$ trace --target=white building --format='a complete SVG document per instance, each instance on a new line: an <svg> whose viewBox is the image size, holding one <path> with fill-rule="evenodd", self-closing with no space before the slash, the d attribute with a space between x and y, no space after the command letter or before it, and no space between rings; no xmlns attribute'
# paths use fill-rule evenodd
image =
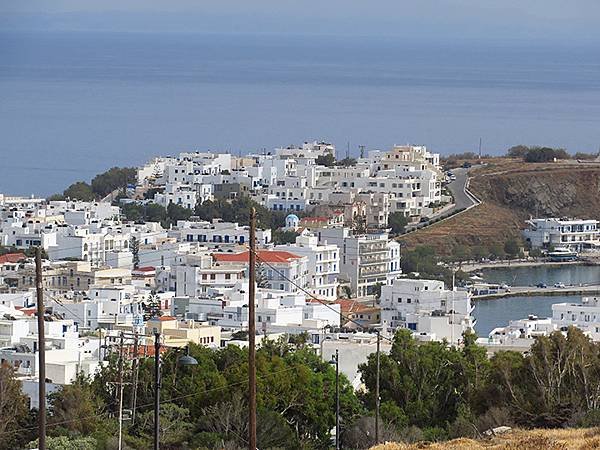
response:
<svg viewBox="0 0 600 450"><path fill-rule="evenodd" d="M540 318L534 315L530 315L525 319L511 320L507 326L503 327L497 327L490 332L488 338L478 338L477 343L485 347L491 353L501 350L509 350L523 352L527 352L538 336L546 336L559 329L553 319L549 318Z"/></svg>
<svg viewBox="0 0 600 450"><path fill-rule="evenodd" d="M565 329L570 326L574 326L580 329L596 341L600 341L600 297L583 297L581 304L573 303L560 303L552 305L552 322L560 329Z"/></svg>
<svg viewBox="0 0 600 450"><path fill-rule="evenodd" d="M546 218L542 219L532 219L526 222L530 226L523 233L525 240L530 243L532 248L545 248L554 247L567 248L575 251L579 251L600 246L600 233L597 220Z"/></svg>
<svg viewBox="0 0 600 450"><path fill-rule="evenodd" d="M442 281L430 280L394 279L392 285L382 286L380 299L382 323L383 329L388 332L393 332L398 327L411 329L420 339L440 340L445 339L449 342L456 344L460 341L464 332L473 330L474 320L471 314L473 309L469 292L464 291L446 290Z"/></svg>
<svg viewBox="0 0 600 450"><path fill-rule="evenodd" d="M170 269L175 272L176 285L175 286L176 296L182 296L199 297L205 295L209 289L231 289L240 281L246 277L246 265L242 263L236 264L215 264L212 256L207 254L201 255L188 254L184 258L184 263L173 266Z"/></svg>
<svg viewBox="0 0 600 450"><path fill-rule="evenodd" d="M319 244L317 235L301 235L296 238L295 244L278 245L274 247L275 249L289 252L297 255L306 257L308 260L308 290L315 296L321 299L330 300L335 300L338 298L337 293L338 283L337 279L339 274L340 264L339 248L335 245L331 244Z"/></svg>
<svg viewBox="0 0 600 450"><path fill-rule="evenodd" d="M377 284L385 285L389 284L401 274L400 261L400 247L397 242L389 240L388 234L384 232L375 234L353 235L349 228L320 228L316 232L320 243L336 245L340 250L340 281L343 279L349 283L353 291L359 297L373 294Z"/></svg>
<svg viewBox="0 0 600 450"><path fill-rule="evenodd" d="M299 255L286 251L257 250L257 263L262 273L257 275L257 277L262 276L269 289L285 291L291 293L296 293L308 287L307 274L308 276L308 257ZM249 251L239 253L214 253L213 256L216 264L223 266L232 265L237 266L241 264L247 267L249 260Z"/></svg>
<svg viewBox="0 0 600 450"><path fill-rule="evenodd" d="M293 293L277 290L258 288L256 292L256 328L263 333L276 332L285 332L288 327L295 329L306 330L318 327L339 327L340 319L340 305L316 305L307 301L303 293ZM175 315L183 316L188 319L201 320L232 330L242 330L248 328L248 281L238 282L233 288L208 291L208 297L200 298L174 298Z"/></svg>
<svg viewBox="0 0 600 450"><path fill-rule="evenodd" d="M176 237L178 241L183 242L216 243L223 244L244 244L249 242L249 226L241 226L236 223L224 222L219 219L215 219L211 222L203 221L178 221L176 226L168 235ZM271 241L271 229L257 230L256 235L258 242L263 245L268 245Z"/></svg>

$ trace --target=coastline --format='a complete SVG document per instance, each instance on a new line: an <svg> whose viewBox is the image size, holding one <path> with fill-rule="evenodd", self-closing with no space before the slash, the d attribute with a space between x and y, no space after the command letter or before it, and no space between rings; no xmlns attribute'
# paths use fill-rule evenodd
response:
<svg viewBox="0 0 600 450"><path fill-rule="evenodd" d="M490 300L502 298L532 296L573 296L600 295L600 285L591 285L589 286L567 286L563 288L558 288L550 287L546 288L524 287L513 287L510 291L498 292L499 293L472 296L472 300Z"/></svg>
<svg viewBox="0 0 600 450"><path fill-rule="evenodd" d="M593 259L581 259L573 261L552 261L543 259L535 260L508 260L494 261L479 263L464 264L459 266L459 269L467 273L478 271L484 269L503 268L541 266L541 265L548 266L562 266L575 265L592 266L599 265L600 261L597 257Z"/></svg>

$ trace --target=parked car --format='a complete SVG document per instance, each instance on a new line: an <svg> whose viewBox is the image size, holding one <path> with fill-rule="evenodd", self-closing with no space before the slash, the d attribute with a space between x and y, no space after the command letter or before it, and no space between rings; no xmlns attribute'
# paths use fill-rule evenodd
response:
<svg viewBox="0 0 600 450"><path fill-rule="evenodd" d="M536 286L536 287L541 288L547 288L547 285L544 283L538 283Z"/></svg>
<svg viewBox="0 0 600 450"><path fill-rule="evenodd" d="M465 162L462 166L464 168L471 168L472 166L473 165L469 162Z"/></svg>
<svg viewBox="0 0 600 450"><path fill-rule="evenodd" d="M558 282L554 284L554 287L557 288L565 288L565 284L561 282Z"/></svg>

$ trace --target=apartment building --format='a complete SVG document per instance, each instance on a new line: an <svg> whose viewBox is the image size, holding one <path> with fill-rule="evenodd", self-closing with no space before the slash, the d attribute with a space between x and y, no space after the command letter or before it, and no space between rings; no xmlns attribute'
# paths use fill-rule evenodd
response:
<svg viewBox="0 0 600 450"><path fill-rule="evenodd" d="M523 231L523 235L526 241L530 244L532 248L546 248L555 247L567 248L574 251L580 251L593 248L600 246L600 233L597 220L589 219L545 218L539 219L531 219L527 221L528 228Z"/></svg>
<svg viewBox="0 0 600 450"><path fill-rule="evenodd" d="M183 242L215 243L224 244L238 244L243 245L249 242L249 226L241 226L237 223L224 222L219 219L215 219L211 222L203 221L178 221L176 227L168 233L171 236L176 237L178 241ZM271 229L256 230L256 237L258 242L263 245L271 244Z"/></svg>
<svg viewBox="0 0 600 450"><path fill-rule="evenodd" d="M464 332L473 330L474 322L472 315L473 307L468 291L447 290L442 281L430 280L397 279L393 280L391 284L382 287L380 300L382 325L384 331L392 333L398 328L406 328L412 331L422 339L437 340L445 339L449 342L456 344L460 341Z"/></svg>
<svg viewBox="0 0 600 450"><path fill-rule="evenodd" d="M257 263L261 272L260 277L263 277L265 283L269 289L285 291L291 293L296 293L303 289L308 288L308 257L297 255L288 251L274 250L257 250ZM213 256L216 263L222 266L244 264L247 268L249 260L249 251L238 253L214 253Z"/></svg>
<svg viewBox="0 0 600 450"><path fill-rule="evenodd" d="M395 278L401 274L400 261L400 245L394 241L390 241L386 232L382 232L371 234L360 234L354 235L348 227L339 228L323 228L315 231L321 244L335 244L340 250L340 274L339 279L348 283L355 294L360 297L374 294L377 285L383 285L390 284Z"/></svg>
<svg viewBox="0 0 600 450"><path fill-rule="evenodd" d="M310 293L320 299L329 300L334 300L338 298L338 278L340 267L340 260L339 249L336 245L330 244L319 244L317 235L302 235L297 237L294 244L277 245L273 249L287 252L307 258L308 262L307 269L308 289Z"/></svg>

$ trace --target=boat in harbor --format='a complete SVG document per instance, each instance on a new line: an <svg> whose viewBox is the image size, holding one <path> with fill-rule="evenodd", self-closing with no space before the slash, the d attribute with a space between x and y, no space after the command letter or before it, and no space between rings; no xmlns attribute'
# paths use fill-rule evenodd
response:
<svg viewBox="0 0 600 450"><path fill-rule="evenodd" d="M571 261L576 260L578 256L578 252L562 247L558 247L552 251L549 251L547 254L551 261L555 261L559 262L566 261Z"/></svg>

